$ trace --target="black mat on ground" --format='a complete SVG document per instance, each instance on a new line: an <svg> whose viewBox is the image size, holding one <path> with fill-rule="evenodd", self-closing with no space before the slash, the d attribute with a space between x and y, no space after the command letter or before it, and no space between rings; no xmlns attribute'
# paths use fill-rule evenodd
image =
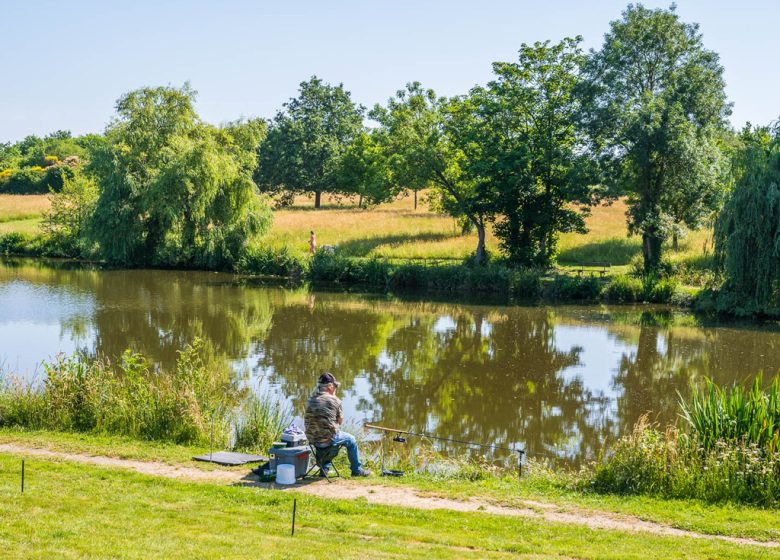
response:
<svg viewBox="0 0 780 560"><path fill-rule="evenodd" d="M225 466L237 466L249 463L255 463L267 461L267 458L261 456L249 454L222 451L211 454L206 454L193 457L194 460L206 462L210 462Z"/></svg>

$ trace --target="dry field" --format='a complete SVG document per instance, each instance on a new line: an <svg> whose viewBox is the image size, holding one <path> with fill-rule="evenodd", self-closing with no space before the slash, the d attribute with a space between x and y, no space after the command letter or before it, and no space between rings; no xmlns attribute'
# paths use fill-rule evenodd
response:
<svg viewBox="0 0 780 560"><path fill-rule="evenodd" d="M322 209L314 210L312 198L298 197L293 206L275 211L272 229L263 240L275 247L285 247L302 254L308 250L309 231L314 229L319 245L337 245L344 254L362 257L376 256L397 259L462 259L472 253L476 246L476 234L462 234L453 218L430 212L422 194L418 208L414 210L412 197L406 197L369 209L359 209L354 201L324 196ZM626 206L621 200L610 205L595 208L587 221L589 234L566 234L561 237L559 261L563 266L586 261L603 261L626 266L640 251L639 239L627 237L625 218ZM50 206L48 195L0 195L0 234L15 231L37 234L42 216ZM671 256L678 259L698 255L711 248L710 230L689 233L681 242L679 252ZM487 241L489 250L498 253L498 242L490 232Z"/></svg>

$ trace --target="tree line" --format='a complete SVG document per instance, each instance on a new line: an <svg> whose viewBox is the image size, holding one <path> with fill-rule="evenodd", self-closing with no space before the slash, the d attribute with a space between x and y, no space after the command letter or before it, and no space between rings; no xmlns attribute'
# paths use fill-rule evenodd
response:
<svg viewBox="0 0 780 560"><path fill-rule="evenodd" d="M618 20L612 22L600 48L584 52L580 37L522 45L515 61L493 63L493 79L462 94L444 98L418 82L411 82L384 103L368 109L354 102L343 85L330 85L315 76L300 84L299 92L271 120L243 120L215 127L201 121L194 109L195 92L189 87L142 88L119 98L116 116L103 135L71 139L67 134L0 146L0 193L26 166L49 157L46 146L65 142L80 158L59 184L46 187L61 192L50 221L50 232L107 261L124 264L223 267L235 262L249 240L268 229L271 219L270 204L289 204L297 194L311 194L319 208L322 194L357 196L360 206L382 203L405 193L428 192L431 208L456 218L464 229L476 232L475 264L486 262L485 234L492 226L504 258L511 266L549 268L554 262L561 233L586 232L585 219L593 206L625 196L629 233L640 236L645 275L659 274L668 242L675 245L681 232L718 221L716 242L720 263L730 271L739 257L747 262L749 239L741 229L740 192L752 184L762 196L772 177L770 158L777 136L770 128L731 129L727 120L731 111L718 54L705 48L698 25L682 21L674 10L629 4ZM780 255L763 275L780 286Z"/></svg>

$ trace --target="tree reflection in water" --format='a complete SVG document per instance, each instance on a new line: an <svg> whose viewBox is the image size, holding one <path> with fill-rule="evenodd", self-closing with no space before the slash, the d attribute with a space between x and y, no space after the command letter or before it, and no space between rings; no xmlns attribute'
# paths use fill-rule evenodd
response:
<svg viewBox="0 0 780 560"><path fill-rule="evenodd" d="M13 284L31 287L20 292L36 302L16 302L13 315L0 316L0 325L19 330L35 341L44 325L58 320L62 338L69 338L90 352L114 358L129 346L169 369L179 351L196 337L204 339L211 359L222 365L249 364L252 374L265 376L300 412L319 373L332 370L342 381L346 407L358 422L364 419L441 436L502 445L523 444L532 455L564 458L575 463L595 454L603 442L629 430L643 412L664 423L677 421L677 392L685 394L691 382L708 375L720 383L742 379L759 370L774 373L780 365L780 342L776 330L751 326L703 325L690 315L644 308L475 306L428 302L405 302L394 298L347 295L251 285L236 276L196 272L150 271L103 271L26 263L0 266L0 292ZM59 348L39 347L37 361L51 355ZM0 362L12 349L3 347L0 340Z"/></svg>

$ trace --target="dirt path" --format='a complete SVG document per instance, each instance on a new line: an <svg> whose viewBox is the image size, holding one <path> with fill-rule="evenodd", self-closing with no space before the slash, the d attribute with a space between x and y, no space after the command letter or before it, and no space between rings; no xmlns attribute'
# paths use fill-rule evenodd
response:
<svg viewBox="0 0 780 560"><path fill-rule="evenodd" d="M330 499L353 499L362 498L373 504L377 504L422 509L444 509L463 512L474 512L530 518L559 523L581 525L587 528L649 533L662 536L683 537L723 541L736 544L775 548L780 547L780 543L772 541L767 542L745 538L703 534L679 529L629 516L594 510L560 506L556 504L526 500L522 502L524 507L509 507L473 498L459 500L423 495L408 487L392 486L341 479L333 483L317 479L291 487L282 487L271 484L259 483L256 478L243 472L227 470L203 470L195 467L175 466L160 462L151 462L55 451L12 444L0 444L0 453L64 460L93 465L129 469L143 474L191 481L238 484L300 492Z"/></svg>

